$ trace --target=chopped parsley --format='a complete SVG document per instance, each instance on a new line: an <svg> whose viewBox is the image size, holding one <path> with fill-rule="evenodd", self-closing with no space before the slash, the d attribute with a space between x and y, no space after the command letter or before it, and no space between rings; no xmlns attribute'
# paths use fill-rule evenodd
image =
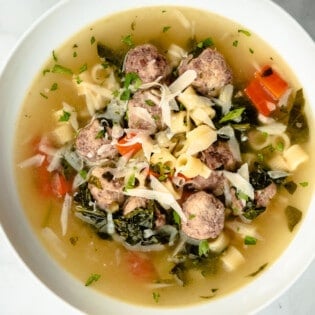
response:
<svg viewBox="0 0 315 315"><path fill-rule="evenodd" d="M208 241L206 240L202 240L199 242L198 249L198 255L201 256L206 256L208 254L209 250L210 250Z"/></svg>
<svg viewBox="0 0 315 315"><path fill-rule="evenodd" d="M83 82L83 81L78 75L76 78L76 83L79 84Z"/></svg>
<svg viewBox="0 0 315 315"><path fill-rule="evenodd" d="M99 280L101 276L100 274L94 274L96 273L92 274L91 274L85 283L85 286L89 286L94 282L98 281Z"/></svg>
<svg viewBox="0 0 315 315"><path fill-rule="evenodd" d="M307 187L308 186L308 182L300 182L299 185L303 187Z"/></svg>
<svg viewBox="0 0 315 315"><path fill-rule="evenodd" d="M136 183L136 178L134 172L128 179L127 184L126 182L125 188L126 190L131 189L133 189L135 187Z"/></svg>
<svg viewBox="0 0 315 315"><path fill-rule="evenodd" d="M254 237L248 235L246 236L245 236L244 240L244 244L247 245L256 245L257 241L258 240Z"/></svg>
<svg viewBox="0 0 315 315"><path fill-rule="evenodd" d="M84 179L88 178L87 177L88 172L84 169L82 169L79 173L82 178Z"/></svg>
<svg viewBox="0 0 315 315"><path fill-rule="evenodd" d="M42 72L45 77L46 73L49 73L50 71L50 69L44 69L43 72Z"/></svg>
<svg viewBox="0 0 315 315"><path fill-rule="evenodd" d="M56 63L58 60L58 59L54 50L52 52L53 59Z"/></svg>
<svg viewBox="0 0 315 315"><path fill-rule="evenodd" d="M265 267L269 264L267 263L266 263L261 266L254 272L248 275L248 277L253 277L255 276L265 269Z"/></svg>
<svg viewBox="0 0 315 315"><path fill-rule="evenodd" d="M237 47L239 42L237 41L239 40L234 40L232 44L234 47Z"/></svg>
<svg viewBox="0 0 315 315"><path fill-rule="evenodd" d="M78 236L73 236L69 238L70 243L74 246L75 246L78 240Z"/></svg>
<svg viewBox="0 0 315 315"><path fill-rule="evenodd" d="M53 83L50 89L50 91L54 91L58 89L58 84L57 83Z"/></svg>
<svg viewBox="0 0 315 315"><path fill-rule="evenodd" d="M72 70L61 65L57 64L55 64L51 70L54 73L64 74L68 74L72 75L73 74Z"/></svg>
<svg viewBox="0 0 315 315"><path fill-rule="evenodd" d="M96 41L94 36L93 35L90 39L90 43L92 46L95 42Z"/></svg>
<svg viewBox="0 0 315 315"><path fill-rule="evenodd" d="M221 123L237 119L238 118L241 116L245 109L243 106L242 108L238 108L233 110L229 112L224 116L221 118L219 122Z"/></svg>
<svg viewBox="0 0 315 315"><path fill-rule="evenodd" d="M129 34L129 35L124 36L121 40L123 43L130 47L133 47L134 46L134 42L132 37L133 36Z"/></svg>
<svg viewBox="0 0 315 315"><path fill-rule="evenodd" d="M158 303L160 298L160 294L157 292L153 292L152 295L155 302Z"/></svg>
<svg viewBox="0 0 315 315"><path fill-rule="evenodd" d="M73 53L73 57L76 58L77 56L77 52L75 50Z"/></svg>
<svg viewBox="0 0 315 315"><path fill-rule="evenodd" d="M60 116L59 121L61 122L65 122L69 121L71 115L72 114L68 112L64 110L63 109L63 114Z"/></svg>
<svg viewBox="0 0 315 315"><path fill-rule="evenodd" d="M155 106L155 104L152 100L148 99L144 101L146 102L145 103L149 106Z"/></svg>
<svg viewBox="0 0 315 315"><path fill-rule="evenodd" d="M126 74L124 82L124 90L120 96L120 100L128 101L127 100L131 99L132 90L130 89L132 86L133 90L136 90L141 86L142 82L138 75L139 74L133 73L135 72L131 72Z"/></svg>
<svg viewBox="0 0 315 315"><path fill-rule="evenodd" d="M40 94L43 98L48 99L48 96L41 92L40 93Z"/></svg>
<svg viewBox="0 0 315 315"><path fill-rule="evenodd" d="M244 34L244 35L249 37L250 35L251 37L251 33L247 30L242 29L238 29L238 33L240 33Z"/></svg>
<svg viewBox="0 0 315 315"><path fill-rule="evenodd" d="M205 39L204 40L197 43L197 47L200 48L202 48L203 49L214 45L213 41L210 37Z"/></svg>
<svg viewBox="0 0 315 315"><path fill-rule="evenodd" d="M173 219L176 224L179 225L181 224L181 219L177 212L175 211L173 211Z"/></svg>
<svg viewBox="0 0 315 315"><path fill-rule="evenodd" d="M86 63L79 68L79 72L80 74L86 71L87 69L87 64Z"/></svg>
<svg viewBox="0 0 315 315"><path fill-rule="evenodd" d="M252 54L254 54L254 50L251 48L249 48L249 52Z"/></svg>
<svg viewBox="0 0 315 315"><path fill-rule="evenodd" d="M170 26L164 26L162 30L163 33L165 33L172 27Z"/></svg>

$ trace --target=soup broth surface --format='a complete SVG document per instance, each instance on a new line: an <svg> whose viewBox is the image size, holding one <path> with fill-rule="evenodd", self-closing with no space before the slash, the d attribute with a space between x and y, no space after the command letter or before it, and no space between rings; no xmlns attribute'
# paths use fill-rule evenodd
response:
<svg viewBox="0 0 315 315"><path fill-rule="evenodd" d="M62 45L54 50L32 84L26 96L17 125L15 149L16 179L22 204L28 219L38 237L49 252L60 264L66 270L77 278L87 290L95 289L105 294L131 303L162 306L173 306L204 302L232 292L256 278L274 262L290 243L298 226L294 228L293 233L289 230L285 210L288 205L298 208L304 215L309 203L313 186L310 169L310 162L313 158L310 142L301 145L310 157L289 179L298 185L293 195L281 187L264 212L255 219L255 225L260 237L255 245L245 245L243 239L228 231L230 243L241 251L245 262L233 271L227 272L220 264L217 270L203 273L193 267L188 273L187 285L167 285L167 280L171 278L169 271L174 264L168 258L173 254L174 246L165 250L145 253L137 253L144 262L139 275L135 276L129 269L134 255L120 244L100 237L91 226L76 217L74 211L70 211L65 235L61 223L61 215L64 199L39 194L38 181L38 171L33 167L20 167L20 163L34 155L34 148L43 135L53 131L56 124L53 113L62 109L64 101L77 110L79 124L81 128L92 118L87 113L85 96L78 96L76 83L97 64L101 62L97 52L97 43L102 43L114 51L124 54L129 50L128 40L135 44L152 43L162 52L166 54L171 44L175 44L188 50L193 39L198 42L210 37L216 49L223 54L233 73L233 86L241 90L246 87L257 69L267 64L271 64L289 84L293 92L302 89L288 66L275 51L253 33L232 21L210 13L189 8L161 7L151 7L120 13L95 22L79 32ZM159 278L152 281L145 279L146 260L155 266ZM61 71L51 71L57 65L71 70L71 74Z"/></svg>

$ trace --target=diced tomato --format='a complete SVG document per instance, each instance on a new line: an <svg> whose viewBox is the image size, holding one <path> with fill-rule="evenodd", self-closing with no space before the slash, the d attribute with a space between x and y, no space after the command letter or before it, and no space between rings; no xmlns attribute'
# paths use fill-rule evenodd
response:
<svg viewBox="0 0 315 315"><path fill-rule="evenodd" d="M51 176L51 183L50 181L52 193L59 198L63 196L67 193L71 192L72 188L71 186L72 186L70 182L68 182L64 176L58 172L54 172Z"/></svg>
<svg viewBox="0 0 315 315"><path fill-rule="evenodd" d="M260 81L256 78L254 78L244 90L246 94L251 101L260 113L266 116L269 116L276 108L276 102L260 83Z"/></svg>
<svg viewBox="0 0 315 315"><path fill-rule="evenodd" d="M280 75L274 70L269 66L266 66L261 69L261 71L256 72L255 76L259 81L262 86L266 88L271 95L276 99L279 100L283 94L287 91L288 87L288 83L280 77Z"/></svg>
<svg viewBox="0 0 315 315"><path fill-rule="evenodd" d="M118 151L122 156L135 153L142 149L142 147L141 143L135 142L137 143L130 143L130 139L131 141L136 135L135 133L131 133L127 135L120 139L116 145L116 147Z"/></svg>
<svg viewBox="0 0 315 315"><path fill-rule="evenodd" d="M149 258L145 256L146 255L141 253L135 252L128 252L127 255L126 260L130 273L139 280L141 281L150 282L156 279L157 277L157 273L155 268L153 264Z"/></svg>

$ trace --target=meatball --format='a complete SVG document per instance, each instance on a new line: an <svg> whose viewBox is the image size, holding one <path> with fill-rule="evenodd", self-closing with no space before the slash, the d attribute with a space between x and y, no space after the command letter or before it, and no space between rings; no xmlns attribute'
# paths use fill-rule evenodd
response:
<svg viewBox="0 0 315 315"><path fill-rule="evenodd" d="M267 207L270 201L275 195L277 192L277 187L275 183L271 183L266 187L260 190L256 190L255 193L255 197L256 205L258 208L261 207Z"/></svg>
<svg viewBox="0 0 315 315"><path fill-rule="evenodd" d="M75 146L77 153L88 161L93 163L107 158L111 159L117 155L117 150L115 146L111 145L111 140L104 137L105 129L100 123L98 119L94 119L90 124L80 130L78 134L75 142Z"/></svg>
<svg viewBox="0 0 315 315"><path fill-rule="evenodd" d="M147 90L140 90L135 93L132 98L128 103L128 122L129 128L146 130L150 133L154 133L159 130L163 129L163 125L161 119L162 112L160 106L159 108L160 97L157 91L153 89Z"/></svg>
<svg viewBox="0 0 315 315"><path fill-rule="evenodd" d="M107 172L101 167L95 167L92 171L90 176L90 180L88 186L89 189L98 207L104 210L108 210L114 203L119 205L123 203L125 198L123 192L123 180L113 179L112 176L108 176Z"/></svg>
<svg viewBox="0 0 315 315"><path fill-rule="evenodd" d="M225 208L222 202L211 194L207 193L203 191L200 191L189 196L183 204L183 211L187 218L187 221L182 223L181 227L184 233L190 237L200 240L211 238L216 238L220 234L223 229L224 225L225 213Z"/></svg>
<svg viewBox="0 0 315 315"><path fill-rule="evenodd" d="M195 70L197 74L197 77L191 85L200 93L206 96L217 96L221 88L226 85L232 82L232 73L223 56L219 52L215 50L210 48L206 48L198 57L194 58L190 56L184 59L180 65L178 69L179 74L181 74L188 70Z"/></svg>
<svg viewBox="0 0 315 315"><path fill-rule="evenodd" d="M151 82L155 80L160 77L164 79L171 73L171 69L167 62L165 57L159 53L158 49L154 46L150 44L146 44L137 46L129 51L126 56L124 65L126 74L133 72L138 74L143 83Z"/></svg>
<svg viewBox="0 0 315 315"><path fill-rule="evenodd" d="M209 177L205 178L199 175L193 178L187 182L187 184L195 189L200 190L204 190L211 191L215 196L219 196L224 194L224 186L227 181L222 172L218 171L212 171Z"/></svg>
<svg viewBox="0 0 315 315"><path fill-rule="evenodd" d="M144 198L131 196L131 197L128 198L124 204L123 209L123 214L126 215L131 212L137 209L138 208L146 208L149 200Z"/></svg>
<svg viewBox="0 0 315 315"><path fill-rule="evenodd" d="M237 168L238 164L237 160L233 154L229 146L228 142L222 141L217 141L214 143L205 150L201 152L201 158L200 156L201 161L205 163L209 168L213 170L220 169L222 168L226 170L233 171Z"/></svg>

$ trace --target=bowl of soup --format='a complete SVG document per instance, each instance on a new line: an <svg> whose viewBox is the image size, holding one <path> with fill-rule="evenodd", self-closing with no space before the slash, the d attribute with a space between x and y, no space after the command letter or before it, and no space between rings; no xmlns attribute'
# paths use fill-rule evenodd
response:
<svg viewBox="0 0 315 315"><path fill-rule="evenodd" d="M314 238L313 171L314 133L312 129L315 98L312 60L315 50L314 43L299 25L270 1L231 0L187 3L183 1L121 1L114 3L91 1L63 1L44 16L22 38L3 71L0 79L1 111L1 191L2 201L1 222L6 233L16 251L29 268L46 286L80 311L93 314L191 314L226 313L232 311L243 314L256 311L277 297L294 282L312 260L315 247L310 240ZM266 26L266 17L278 24Z"/></svg>

